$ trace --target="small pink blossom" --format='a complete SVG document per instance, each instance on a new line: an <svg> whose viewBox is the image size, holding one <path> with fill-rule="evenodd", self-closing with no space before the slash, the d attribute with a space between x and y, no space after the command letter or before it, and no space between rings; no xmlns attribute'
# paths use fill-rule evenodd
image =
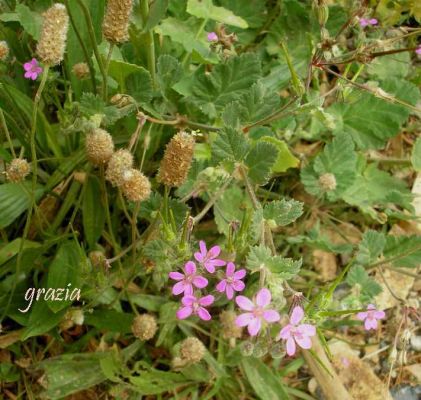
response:
<svg viewBox="0 0 421 400"><path fill-rule="evenodd" d="M178 295L184 292L185 295L193 295L193 286L194 286L200 289L206 287L208 284L208 280L200 275L196 275L197 268L194 262L190 261L185 264L184 269L185 274L178 272L170 272L169 277L174 280L178 281L173 287L172 292L174 295Z"/></svg>
<svg viewBox="0 0 421 400"><path fill-rule="evenodd" d="M220 292L226 292L227 298L231 300L234 295L234 291L240 292L240 291L244 290L245 286L244 282L241 279L245 278L246 273L246 269L241 269L235 272L235 266L233 262L228 262L226 269L226 277L217 284L216 290Z"/></svg>
<svg viewBox="0 0 421 400"><path fill-rule="evenodd" d="M421 55L421 45L420 45L416 48L415 52L416 54Z"/></svg>
<svg viewBox="0 0 421 400"><path fill-rule="evenodd" d="M378 24L378 20L374 18L369 19L365 18L360 18L359 22L361 27L366 27L370 25L373 26Z"/></svg>
<svg viewBox="0 0 421 400"><path fill-rule="evenodd" d="M283 327L278 335L276 339L278 340L282 339L286 340L286 350L288 355L291 356L295 354L296 350L296 342L302 349L309 349L312 347L312 343L310 337L316 335L316 329L314 325L308 324L299 324L304 317L304 311L302 307L296 306L293 310L290 317L290 323Z"/></svg>
<svg viewBox="0 0 421 400"><path fill-rule="evenodd" d="M205 296L201 298L198 298L192 295L187 295L182 298L182 303L184 307L182 307L178 310L176 314L178 319L184 319L188 318L191 314L197 315L203 320L210 320L211 316L209 312L204 308L210 305L214 302L214 296L210 295Z"/></svg>
<svg viewBox="0 0 421 400"><path fill-rule="evenodd" d="M210 273L215 273L215 267L223 266L227 263L225 261L217 258L220 254L221 250L219 246L213 246L208 252L206 245L204 241L199 241L200 252L195 252L194 257L198 262L202 264L205 269Z"/></svg>
<svg viewBox="0 0 421 400"><path fill-rule="evenodd" d="M262 327L262 319L270 323L278 321L280 317L279 313L274 310L267 310L266 307L271 303L271 292L266 288L262 288L256 295L253 301L244 296L236 296L236 304L243 310L247 311L249 312L241 314L237 317L235 322L237 326L242 327L247 326L250 336L256 336Z"/></svg>
<svg viewBox="0 0 421 400"><path fill-rule="evenodd" d="M42 67L39 66L38 62L34 57L30 62L26 62L23 66L25 71L24 77L28 79L36 80L39 74L41 74L43 70Z"/></svg>
<svg viewBox="0 0 421 400"><path fill-rule="evenodd" d="M373 304L369 304L367 307L367 311L363 312L359 312L357 315L357 318L362 321L366 321L364 323L365 330L376 329L378 325L377 320L385 318L385 312L380 310L377 310L375 306Z"/></svg>
<svg viewBox="0 0 421 400"><path fill-rule="evenodd" d="M214 42L218 41L218 37L216 33L214 32L209 32L207 36L207 40L210 42Z"/></svg>

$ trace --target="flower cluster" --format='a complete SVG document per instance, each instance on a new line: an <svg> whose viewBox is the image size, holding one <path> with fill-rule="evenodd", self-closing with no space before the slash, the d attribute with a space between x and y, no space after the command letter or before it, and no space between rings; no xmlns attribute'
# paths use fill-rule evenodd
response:
<svg viewBox="0 0 421 400"><path fill-rule="evenodd" d="M219 258L221 251L220 246L214 246L208 250L204 241L199 241L199 247L200 251L194 253L194 258L196 262L192 261L188 261L183 268L183 273L174 271L169 273L169 278L177 282L171 290L174 295L183 295L181 302L182 306L177 312L177 318L184 319L192 315L196 315L203 320L210 320L211 316L209 312L206 308L213 304L215 300L215 296L211 294L201 296L199 290L204 289L209 286L209 280L200 274L207 273L211 275L215 274L216 268L226 266L226 270L224 276L215 287L215 290L220 293L224 293L229 300L233 299L235 292L241 292L246 287L242 280L246 274L245 269L236 270L234 263L223 260Z"/></svg>
<svg viewBox="0 0 421 400"><path fill-rule="evenodd" d="M374 26L378 24L378 20L374 18L369 18L371 19L365 18L360 18L359 21L360 26L364 28L365 27L370 26Z"/></svg>

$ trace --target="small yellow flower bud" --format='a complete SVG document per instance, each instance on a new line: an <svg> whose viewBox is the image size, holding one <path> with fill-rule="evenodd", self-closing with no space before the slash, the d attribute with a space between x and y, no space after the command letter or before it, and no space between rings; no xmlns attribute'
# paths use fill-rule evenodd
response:
<svg viewBox="0 0 421 400"><path fill-rule="evenodd" d="M155 317L149 314L142 314L144 315L139 315L134 318L131 329L135 337L143 341L146 341L152 339L156 333L158 328L157 323Z"/></svg>
<svg viewBox="0 0 421 400"><path fill-rule="evenodd" d="M88 77L89 77L90 72L88 64L84 63L78 63L74 65L73 66L72 71L75 76L80 80L84 79Z"/></svg>
<svg viewBox="0 0 421 400"><path fill-rule="evenodd" d="M90 133L86 137L86 154L89 161L93 164L97 166L104 165L109 161L113 154L114 149L114 145L113 140L110 134L106 131L100 128L96 128Z"/></svg>
<svg viewBox="0 0 421 400"><path fill-rule="evenodd" d="M20 182L24 180L26 176L30 173L31 169L30 165L27 161L26 159L16 158L18 159L13 159L10 164L6 169L6 177L12 182Z"/></svg>
<svg viewBox="0 0 421 400"><path fill-rule="evenodd" d="M123 173L123 182L121 186L122 191L126 198L130 201L137 202L142 201L148 199L151 193L151 185L149 180L143 173L138 170L134 169L130 169Z"/></svg>
<svg viewBox="0 0 421 400"><path fill-rule="evenodd" d="M193 364L197 363L202 360L205 354L206 349L203 343L198 339L194 337L188 337L181 343L180 350L180 354L182 359L188 364Z"/></svg>

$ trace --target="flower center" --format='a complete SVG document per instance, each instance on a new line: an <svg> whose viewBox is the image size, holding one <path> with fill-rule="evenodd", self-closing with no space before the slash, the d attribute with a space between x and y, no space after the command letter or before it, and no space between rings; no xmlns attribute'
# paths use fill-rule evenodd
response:
<svg viewBox="0 0 421 400"><path fill-rule="evenodd" d="M252 313L253 313L253 315L257 318L261 318L263 316L264 310L263 308L259 307L255 307L255 308Z"/></svg>

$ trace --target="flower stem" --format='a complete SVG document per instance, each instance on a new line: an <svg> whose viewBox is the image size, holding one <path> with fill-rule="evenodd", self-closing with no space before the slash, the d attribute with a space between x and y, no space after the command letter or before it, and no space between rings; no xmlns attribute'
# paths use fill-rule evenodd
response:
<svg viewBox="0 0 421 400"><path fill-rule="evenodd" d="M2 125L5 132L6 137L9 144L10 148L13 158L16 158L16 155L10 135L6 122L2 108L0 108L0 120Z"/></svg>
<svg viewBox="0 0 421 400"><path fill-rule="evenodd" d="M109 64L110 62L114 46L114 44L110 42L109 49L106 61L104 68L104 73L102 87L103 98L106 102L108 98L108 86L107 81Z"/></svg>
<svg viewBox="0 0 421 400"><path fill-rule="evenodd" d="M147 45L146 49L147 53L147 57L148 69L150 73L152 80L153 86L156 87L155 56L155 48L153 32L152 30L148 30L147 35ZM147 19L149 15L149 0L141 0L141 15L143 22L143 24L145 27Z"/></svg>

